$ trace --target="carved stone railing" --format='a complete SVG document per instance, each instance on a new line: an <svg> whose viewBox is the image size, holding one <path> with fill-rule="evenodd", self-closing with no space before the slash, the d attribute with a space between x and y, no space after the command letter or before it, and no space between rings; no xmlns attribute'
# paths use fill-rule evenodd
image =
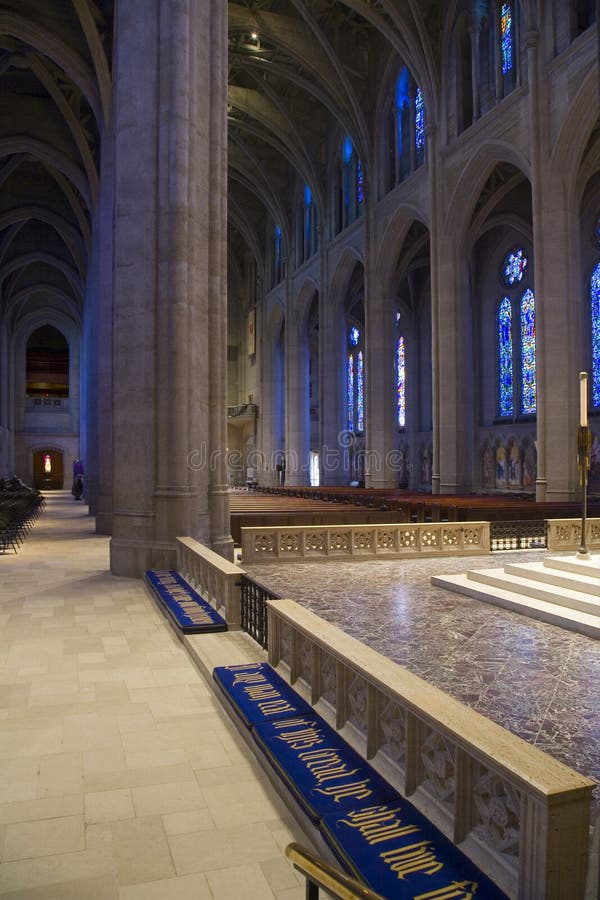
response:
<svg viewBox="0 0 600 900"><path fill-rule="evenodd" d="M594 783L472 710L290 600L269 600L269 661L386 777L510 895L521 900L580 900L584 895L589 849L590 800Z"/></svg>
<svg viewBox="0 0 600 900"><path fill-rule="evenodd" d="M243 527L241 531L242 557L245 564L275 561L309 561L339 559L409 558L454 555L469 555L488 554L490 550L490 522L446 523L349 525Z"/></svg>
<svg viewBox="0 0 600 900"><path fill-rule="evenodd" d="M243 573L240 568L199 542L189 537L177 537L177 568L181 575L216 609L222 614L230 626L241 625L241 577Z"/></svg>
<svg viewBox="0 0 600 900"><path fill-rule="evenodd" d="M581 543L581 519L548 519L547 542L548 550L552 551L567 550L578 550ZM600 551L600 518L586 518L586 543L589 551Z"/></svg>

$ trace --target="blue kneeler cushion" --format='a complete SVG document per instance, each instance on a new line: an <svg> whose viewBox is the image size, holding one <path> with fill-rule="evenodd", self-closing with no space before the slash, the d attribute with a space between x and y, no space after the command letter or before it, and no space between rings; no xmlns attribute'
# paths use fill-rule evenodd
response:
<svg viewBox="0 0 600 900"><path fill-rule="evenodd" d="M315 824L325 815L354 808L358 803L371 805L396 800L399 794L368 763L319 716L314 711L309 714L255 725L252 730L253 737L261 750L301 807Z"/></svg>
<svg viewBox="0 0 600 900"><path fill-rule="evenodd" d="M352 874L366 882L372 889L386 897L403 898L454 898L458 900L507 900L506 895L408 801L402 797L393 802L381 805L357 806L343 813L324 816L319 825L322 835L344 867Z"/></svg>
<svg viewBox="0 0 600 900"><path fill-rule="evenodd" d="M150 570L145 573L145 580L161 604L171 617L180 630L185 633L197 633L222 631L227 630L226 620L190 586L176 570Z"/></svg>
<svg viewBox="0 0 600 900"><path fill-rule="evenodd" d="M437 828L386 781L266 662L217 667L213 671L213 678L221 693L248 729L258 747L299 806L309 817L344 868L383 896L395 900L507 900L506 895L486 876Z"/></svg>
<svg viewBox="0 0 600 900"><path fill-rule="evenodd" d="M213 678L226 700L248 728L261 722L314 713L312 707L298 695L278 673L267 663L250 663L237 665L217 667L213 670Z"/></svg>

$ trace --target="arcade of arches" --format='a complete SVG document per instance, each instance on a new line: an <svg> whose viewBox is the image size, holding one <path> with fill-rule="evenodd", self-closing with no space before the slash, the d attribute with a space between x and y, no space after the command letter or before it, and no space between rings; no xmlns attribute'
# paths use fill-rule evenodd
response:
<svg viewBox="0 0 600 900"><path fill-rule="evenodd" d="M75 458L85 462L87 500L100 532L111 534L111 568L128 576L172 562L175 534L191 534L229 556L228 486L252 478L260 484L324 484L404 487L436 493L514 491L549 500L573 499L579 492L576 453L580 369L589 372L589 415L596 440L593 477L600 486L600 162L598 46L594 3L583 0L430 0L409 4L395 0L126 0L1 0L0 25L0 475L15 473L31 484L41 451L58 454L66 477Z"/></svg>

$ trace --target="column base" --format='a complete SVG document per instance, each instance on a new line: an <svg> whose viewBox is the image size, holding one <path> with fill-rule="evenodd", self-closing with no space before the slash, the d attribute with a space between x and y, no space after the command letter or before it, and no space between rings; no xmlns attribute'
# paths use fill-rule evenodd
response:
<svg viewBox="0 0 600 900"><path fill-rule="evenodd" d="M110 570L112 574L134 578L141 578L148 569L167 569L176 568L177 562L177 551L175 543L161 543L130 540L113 537L110 542Z"/></svg>

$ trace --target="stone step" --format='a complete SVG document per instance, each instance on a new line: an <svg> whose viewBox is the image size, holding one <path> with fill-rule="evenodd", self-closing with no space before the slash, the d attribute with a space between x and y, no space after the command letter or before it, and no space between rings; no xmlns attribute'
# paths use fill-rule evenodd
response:
<svg viewBox="0 0 600 900"><path fill-rule="evenodd" d="M504 586L489 584L468 577L467 573L457 575L445 576L433 576L431 580L432 584L539 620L598 639L600 639L600 617L597 612L594 614L560 604L552 600L543 599L520 592L518 586L514 585L514 589Z"/></svg>
<svg viewBox="0 0 600 900"><path fill-rule="evenodd" d="M467 572L468 579L492 586L508 590L520 595L546 601L560 606L598 616L600 612L600 600L568 587L556 585L549 582L536 580L531 571L527 572L527 566L511 566L504 569L471 570Z"/></svg>
<svg viewBox="0 0 600 900"><path fill-rule="evenodd" d="M598 601L589 598L600 598L600 573L594 577L590 575L576 572L568 569L551 567L541 561L527 564L510 564L505 566L503 571L508 574L524 578L547 585L558 587L566 591L582 595L589 601L598 605Z"/></svg>

